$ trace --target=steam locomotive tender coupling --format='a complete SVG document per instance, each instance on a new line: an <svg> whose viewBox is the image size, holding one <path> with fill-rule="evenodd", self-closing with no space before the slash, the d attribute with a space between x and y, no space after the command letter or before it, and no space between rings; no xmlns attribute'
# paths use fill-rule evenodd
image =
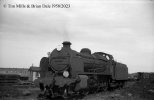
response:
<svg viewBox="0 0 154 100"><path fill-rule="evenodd" d="M90 49L86 48L81 49L80 53L76 51L71 49L71 44L68 40L63 42L63 47L60 49L55 49L50 53L49 57L43 57L40 62L40 70L41 68L39 82L40 88L44 93L45 96L52 97L60 96L67 97L74 94L87 94L91 92L91 93L99 91L104 91L110 88L115 87L123 87L128 78L128 69L126 65L115 61L112 55L102 52L96 52L92 54Z"/></svg>

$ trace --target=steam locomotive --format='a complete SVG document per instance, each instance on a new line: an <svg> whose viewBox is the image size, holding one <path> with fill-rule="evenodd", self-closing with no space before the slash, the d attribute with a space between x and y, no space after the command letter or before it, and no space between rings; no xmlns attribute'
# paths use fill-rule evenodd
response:
<svg viewBox="0 0 154 100"><path fill-rule="evenodd" d="M102 52L96 52L92 54L90 49L86 48L81 49L80 53L76 51L71 49L71 43L68 41L64 41L63 44L62 42L63 46L61 49L55 49L50 53L49 57L43 57L40 62L40 70L41 68L40 74L40 78L39 80L40 88L43 92L44 90L44 95L51 97L61 96L66 97L67 97L74 94L87 94L91 92L104 91L108 89L116 86L121 87L123 87L128 78L128 69L126 65L115 61L112 55Z"/></svg>

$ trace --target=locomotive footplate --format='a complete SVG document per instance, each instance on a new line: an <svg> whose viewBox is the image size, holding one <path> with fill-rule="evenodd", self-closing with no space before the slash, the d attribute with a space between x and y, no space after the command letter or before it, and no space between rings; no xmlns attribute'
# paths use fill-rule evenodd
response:
<svg viewBox="0 0 154 100"><path fill-rule="evenodd" d="M64 87L65 85L69 85L76 82L77 79L71 78L65 78L61 76L57 76L53 79L55 80L55 85L60 87Z"/></svg>

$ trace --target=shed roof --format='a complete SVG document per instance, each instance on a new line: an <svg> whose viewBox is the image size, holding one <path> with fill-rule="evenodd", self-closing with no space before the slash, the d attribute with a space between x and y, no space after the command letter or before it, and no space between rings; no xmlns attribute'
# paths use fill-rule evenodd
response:
<svg viewBox="0 0 154 100"><path fill-rule="evenodd" d="M29 69L29 71L38 72L40 71L40 68L39 67L31 66Z"/></svg>

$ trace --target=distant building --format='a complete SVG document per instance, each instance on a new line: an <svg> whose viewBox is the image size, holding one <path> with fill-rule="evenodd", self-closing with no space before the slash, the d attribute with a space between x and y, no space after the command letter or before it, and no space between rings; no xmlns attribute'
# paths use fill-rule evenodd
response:
<svg viewBox="0 0 154 100"><path fill-rule="evenodd" d="M16 74L22 76L29 76L29 73L28 68L0 68L0 74Z"/></svg>
<svg viewBox="0 0 154 100"><path fill-rule="evenodd" d="M135 72L137 73L133 73L129 74L129 79L140 80L149 79L150 80L154 80L154 72Z"/></svg>
<svg viewBox="0 0 154 100"><path fill-rule="evenodd" d="M28 80L29 79L30 71L29 73L28 68L0 68L0 74L13 74L20 75L20 79L23 80Z"/></svg>
<svg viewBox="0 0 154 100"><path fill-rule="evenodd" d="M34 81L34 80L39 78L40 76L40 68L32 65L31 67L30 65L29 72L30 72L29 81Z"/></svg>
<svg viewBox="0 0 154 100"><path fill-rule="evenodd" d="M20 79L26 81L33 81L39 77L40 77L40 68L32 65L32 67L31 65L29 69L27 68L0 68L0 74L5 74L16 75L20 75Z"/></svg>

